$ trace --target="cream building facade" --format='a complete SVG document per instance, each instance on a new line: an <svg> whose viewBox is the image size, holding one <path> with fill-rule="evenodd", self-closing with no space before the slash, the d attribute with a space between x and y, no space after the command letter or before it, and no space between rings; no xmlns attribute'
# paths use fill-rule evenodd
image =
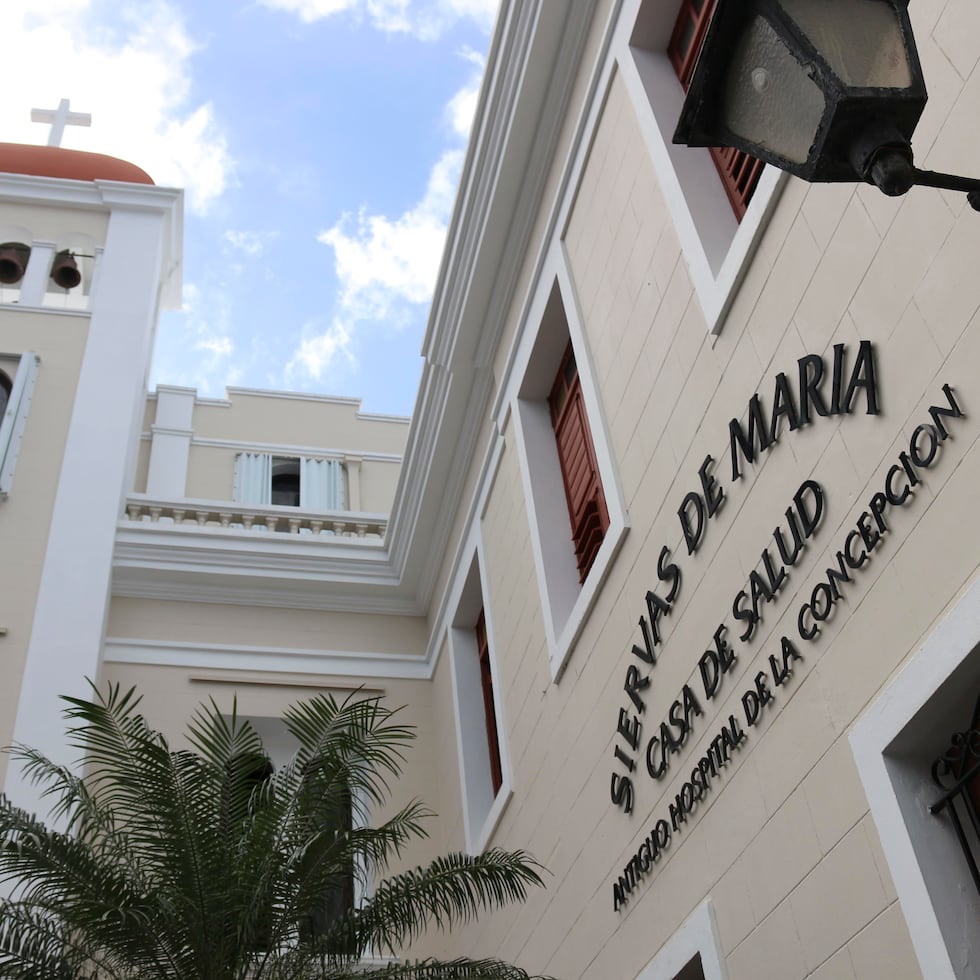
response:
<svg viewBox="0 0 980 980"><path fill-rule="evenodd" d="M220 402L169 386L144 393L157 307L180 296L180 194L114 171L71 180L28 169L0 176L3 240L32 245L23 280L0 291L0 366L12 383L0 446L0 503L3 738L59 750L58 694L84 690L84 676L141 687L150 716L176 734L195 705L211 695L264 720L310 690L367 688L404 705L420 732L400 792L424 798L438 813L425 854L495 844L529 849L549 870L546 887L526 903L426 944L439 952L491 953L565 980L858 980L980 977L980 896L947 810L934 815L933 763L972 722L980 688L980 451L975 404L980 403L980 220L960 195L918 188L896 200L861 185L807 185L765 169L741 222L734 216L708 153L670 145L683 94L667 54L679 5L653 0L503 2L425 342L422 382L413 421L366 416L349 400L233 389ZM966 173L979 171L980 10L966 0L920 0L910 8L931 99L913 141L920 166ZM561 406L574 402L590 481L580 533L571 541ZM47 285L53 256L89 244L92 258L70 298ZM29 802L31 790L6 771L6 790Z"/></svg>

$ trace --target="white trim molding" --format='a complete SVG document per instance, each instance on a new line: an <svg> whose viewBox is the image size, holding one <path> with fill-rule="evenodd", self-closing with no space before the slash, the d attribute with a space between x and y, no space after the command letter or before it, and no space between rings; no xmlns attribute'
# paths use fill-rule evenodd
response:
<svg viewBox="0 0 980 980"><path fill-rule="evenodd" d="M200 670L249 670L274 673L371 678L425 680L431 677L431 669L424 657L404 654L341 651L330 649L291 648L209 643L195 643L109 636L105 639L103 662L163 666L175 666ZM325 680L321 686L327 689L331 685Z"/></svg>
<svg viewBox="0 0 980 980"><path fill-rule="evenodd" d="M637 977L637 980L687 980L689 974L683 971L696 957L700 957L701 976L706 980L728 980L712 902L709 898L696 908Z"/></svg>
<svg viewBox="0 0 980 980"><path fill-rule="evenodd" d="M464 826L467 848L470 853L482 853L490 843L497 826L513 795L513 778L508 747L506 718L493 624L493 610L485 591L485 560L479 522L475 520L466 539L467 563L458 572L449 594L453 616L446 631L449 648ZM489 652L497 739L502 781L496 795L492 790L490 760L481 669L475 626L482 608Z"/></svg>
<svg viewBox="0 0 980 980"><path fill-rule="evenodd" d="M531 542L540 593L552 679L558 682L629 528L629 518L606 419L595 380L594 367L561 241L554 242L521 335L514 371L508 381L508 402L514 421L520 469L531 530ZM566 332L574 350L589 425L610 522L598 552L584 583L579 582L553 428L546 399L566 345Z"/></svg>

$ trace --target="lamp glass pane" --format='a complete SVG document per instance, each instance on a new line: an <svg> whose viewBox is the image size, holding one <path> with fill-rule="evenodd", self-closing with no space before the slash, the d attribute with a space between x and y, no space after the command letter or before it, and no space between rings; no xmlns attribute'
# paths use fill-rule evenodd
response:
<svg viewBox="0 0 980 980"><path fill-rule="evenodd" d="M807 161L824 113L825 102L823 93L792 54L767 20L757 15L738 40L735 53L730 62L724 88L723 121L732 133L791 162L801 164Z"/></svg>
<svg viewBox="0 0 980 980"><path fill-rule="evenodd" d="M848 86L905 89L913 82L898 14L887 0L781 0L782 6L842 81Z"/></svg>

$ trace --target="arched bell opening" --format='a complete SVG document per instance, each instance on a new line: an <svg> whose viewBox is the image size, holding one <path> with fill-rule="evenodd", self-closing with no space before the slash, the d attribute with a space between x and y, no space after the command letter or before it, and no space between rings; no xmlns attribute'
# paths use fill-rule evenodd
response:
<svg viewBox="0 0 980 980"><path fill-rule="evenodd" d="M86 306L90 293L96 257L96 242L89 236L78 232L64 236L58 240L53 251L46 288L45 305L79 307Z"/></svg>
<svg viewBox="0 0 980 980"><path fill-rule="evenodd" d="M33 233L27 228L10 224L0 224L0 303L15 303L21 301L21 291L32 251Z"/></svg>
<svg viewBox="0 0 980 980"><path fill-rule="evenodd" d="M5 241L0 244L0 286L11 286L19 284L25 274L31 251L30 246L21 241Z"/></svg>

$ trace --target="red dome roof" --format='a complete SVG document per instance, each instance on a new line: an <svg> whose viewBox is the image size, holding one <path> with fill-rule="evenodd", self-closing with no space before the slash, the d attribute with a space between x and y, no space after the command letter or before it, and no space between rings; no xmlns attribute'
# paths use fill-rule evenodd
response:
<svg viewBox="0 0 980 980"><path fill-rule="evenodd" d="M56 147L7 143L0 142L0 172L86 181L109 180L153 185L153 179L143 170L131 163L111 156Z"/></svg>

